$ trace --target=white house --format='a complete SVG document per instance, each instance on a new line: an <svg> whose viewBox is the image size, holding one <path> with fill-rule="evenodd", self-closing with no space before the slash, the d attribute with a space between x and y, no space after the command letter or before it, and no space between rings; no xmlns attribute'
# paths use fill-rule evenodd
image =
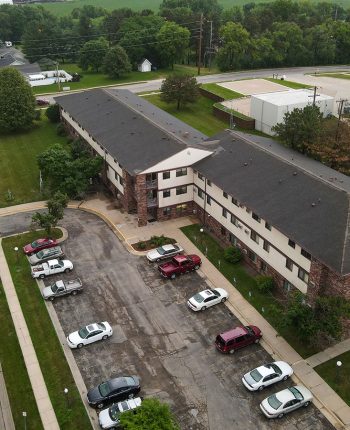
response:
<svg viewBox="0 0 350 430"><path fill-rule="evenodd" d="M296 108L300 108L302 109L308 105L313 104L314 94L314 90L301 89L299 90L289 90L280 92L260 94L251 96L250 116L255 119L255 128L268 134L273 135L271 128L282 121L286 112L290 112ZM334 102L334 98L323 94L316 93L315 102L316 106L318 106L325 117L333 113Z"/></svg>
<svg viewBox="0 0 350 430"><path fill-rule="evenodd" d="M138 64L138 71L143 72L149 72L151 71L152 63L148 60L145 58L143 59L142 59L141 63Z"/></svg>
<svg viewBox="0 0 350 430"><path fill-rule="evenodd" d="M13 0L0 0L0 5L5 4L11 4L12 5L13 4Z"/></svg>

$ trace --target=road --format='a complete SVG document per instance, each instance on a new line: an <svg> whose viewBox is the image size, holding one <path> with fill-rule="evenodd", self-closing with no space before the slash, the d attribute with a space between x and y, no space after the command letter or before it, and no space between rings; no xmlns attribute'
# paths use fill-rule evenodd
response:
<svg viewBox="0 0 350 430"><path fill-rule="evenodd" d="M350 81L342 80L336 80L332 78L325 78L310 76L303 76L307 73L316 73L329 72L342 70L343 71L350 71L350 66L344 65L339 66L302 67L289 68L250 70L249 71L231 72L218 74L206 75L197 77L197 81L200 83L210 83L221 82L251 78L255 78L272 77L272 75L278 73L279 76L285 75L288 80L304 83L321 87L320 81L323 85L323 88L326 88L326 94L331 95L327 91L328 84L333 88L334 80L338 86L342 86L342 92L339 91L339 94L350 99ZM119 85L111 88L124 88L136 93L145 92L150 92L159 90L163 80L160 79L128 85ZM44 97L52 103L53 103L53 97L65 95L62 93L53 94ZM328 80L330 79L333 84L324 83L324 79ZM348 88L344 94L343 90L344 86ZM337 93L332 95L337 97ZM37 98L42 98L42 96L38 96Z"/></svg>
<svg viewBox="0 0 350 430"><path fill-rule="evenodd" d="M125 374L135 374L141 377L142 395L146 397L156 397L168 402L178 419L183 430L268 430L331 430L332 426L314 406L299 410L279 420L268 421L259 411L259 402L266 396L291 385L291 381L280 383L260 393L249 393L239 380L244 373L262 363L271 361L271 356L259 345L254 345L238 351L233 355L223 355L216 351L213 342L217 333L228 329L240 323L223 303L204 312L194 313L186 307L186 298L207 287L204 280L196 273L188 274L174 281L164 280L160 277L155 265L148 263L145 258L131 255L102 220L91 214L74 210L66 210L61 224L69 231L69 239L62 245L68 258L73 260L75 268L71 275L60 275L60 278L69 279L78 276L82 279L85 289L80 295L56 299L54 306L65 335L91 322L108 320L114 328L114 335L108 340L74 351L74 356L86 386L90 389L109 377ZM0 217L0 231L7 234L28 230L31 214L20 214L9 217ZM46 285L59 278L52 277L44 281Z"/></svg>

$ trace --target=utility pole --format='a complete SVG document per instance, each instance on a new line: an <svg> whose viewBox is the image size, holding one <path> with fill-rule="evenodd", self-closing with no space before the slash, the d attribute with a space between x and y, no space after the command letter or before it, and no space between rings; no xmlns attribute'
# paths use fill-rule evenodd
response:
<svg viewBox="0 0 350 430"><path fill-rule="evenodd" d="M317 94L316 95L317 87L318 86L314 86L313 102L313 106L315 106L316 102L316 96Z"/></svg>
<svg viewBox="0 0 350 430"><path fill-rule="evenodd" d="M202 42L203 26L203 13L201 13L200 20L200 30L199 39L198 56L198 70L197 74L200 75L201 63Z"/></svg>
<svg viewBox="0 0 350 430"><path fill-rule="evenodd" d="M210 32L209 49L209 63L208 65L210 71L211 65L211 60L212 48L212 44L213 28L213 22L211 19L210 24Z"/></svg>
<svg viewBox="0 0 350 430"><path fill-rule="evenodd" d="M336 143L338 143L339 137L339 131L342 114L343 113L344 103L348 101L347 99L341 99L336 102L339 103L338 110L338 119L336 133Z"/></svg>

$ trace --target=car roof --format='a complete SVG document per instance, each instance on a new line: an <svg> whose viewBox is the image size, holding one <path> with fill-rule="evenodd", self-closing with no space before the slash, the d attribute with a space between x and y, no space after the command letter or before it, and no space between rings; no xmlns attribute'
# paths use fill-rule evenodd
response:
<svg viewBox="0 0 350 430"><path fill-rule="evenodd" d="M221 338L225 341L235 337L241 336L247 334L247 329L243 326L238 326L226 332L220 333Z"/></svg>
<svg viewBox="0 0 350 430"><path fill-rule="evenodd" d="M276 394L277 398L283 403L287 402L291 400L294 400L295 398L294 394L291 392L289 388L286 389L281 391L277 393Z"/></svg>
<svg viewBox="0 0 350 430"><path fill-rule="evenodd" d="M216 296L211 290L207 289L202 291L199 294L205 298L211 297L212 296Z"/></svg>
<svg viewBox="0 0 350 430"><path fill-rule="evenodd" d="M88 325L87 324L86 329L90 332L100 329L99 328L96 323L93 323Z"/></svg>
<svg viewBox="0 0 350 430"><path fill-rule="evenodd" d="M125 377L118 377L113 379L112 379L107 382L112 390L126 386L129 386Z"/></svg>
<svg viewBox="0 0 350 430"><path fill-rule="evenodd" d="M165 250L170 250L174 249L174 245L170 244L166 245L164 245L161 247Z"/></svg>
<svg viewBox="0 0 350 430"><path fill-rule="evenodd" d="M274 369L268 365L264 365L259 367L258 366L257 370L263 377L267 376L271 374L275 373ZM270 367L267 367L268 366Z"/></svg>

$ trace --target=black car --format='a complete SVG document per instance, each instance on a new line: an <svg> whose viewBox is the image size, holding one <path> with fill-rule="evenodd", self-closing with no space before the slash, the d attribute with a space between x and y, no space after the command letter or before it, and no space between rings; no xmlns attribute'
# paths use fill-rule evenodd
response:
<svg viewBox="0 0 350 430"><path fill-rule="evenodd" d="M90 406L101 409L107 403L114 402L118 402L133 397L141 391L140 382L138 377L134 376L124 376L108 380L102 383L98 386L88 391L87 396L88 402Z"/></svg>

